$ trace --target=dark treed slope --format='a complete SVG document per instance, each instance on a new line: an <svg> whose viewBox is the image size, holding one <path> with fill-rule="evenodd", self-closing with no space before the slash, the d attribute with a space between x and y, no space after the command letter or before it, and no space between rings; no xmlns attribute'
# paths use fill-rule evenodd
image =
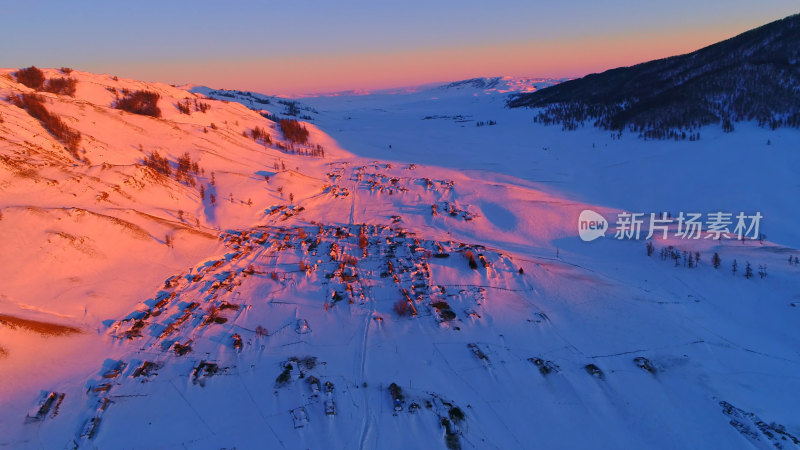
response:
<svg viewBox="0 0 800 450"><path fill-rule="evenodd" d="M752 120L774 129L783 126L800 127L800 13L749 31L691 53L589 75L532 93L516 95L508 103L509 107L541 107L534 121L550 124L561 124L564 129L574 129L588 121L599 127L621 132L626 129L637 132L644 138L695 138L694 130L703 125L720 122L726 131L732 131L734 121Z"/></svg>

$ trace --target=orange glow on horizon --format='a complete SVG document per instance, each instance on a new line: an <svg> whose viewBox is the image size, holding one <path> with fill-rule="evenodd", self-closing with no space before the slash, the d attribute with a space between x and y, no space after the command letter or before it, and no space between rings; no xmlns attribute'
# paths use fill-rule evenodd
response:
<svg viewBox="0 0 800 450"><path fill-rule="evenodd" d="M291 95L352 90L365 90L411 86L439 81L444 82L482 76L527 76L541 78L570 78L693 51L732 36L730 32L722 29L707 28L679 33L669 31L599 36L588 36L560 42L522 42L476 47L429 48L386 53L344 54L320 54L267 60L247 59L218 60L213 62L193 61L160 61L145 65L124 64L116 67L121 76L152 81L204 85L215 88L248 90L271 94Z"/></svg>

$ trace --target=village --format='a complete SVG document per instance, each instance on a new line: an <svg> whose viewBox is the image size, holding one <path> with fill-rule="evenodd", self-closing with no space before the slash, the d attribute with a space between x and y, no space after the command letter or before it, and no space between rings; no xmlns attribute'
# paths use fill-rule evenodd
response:
<svg viewBox="0 0 800 450"><path fill-rule="evenodd" d="M336 226L317 224L309 226L264 226L223 233L220 238L228 252L166 279L160 289L133 312L109 326L108 335L120 344L124 358L107 361L94 378L87 381L85 421L77 427L76 440L94 438L108 410L135 391L139 395L179 364L192 387L201 389L241 368L241 364L248 359L253 367L265 364L276 374L261 387L278 395L288 389L298 405L287 410L287 418L296 429L306 426L312 409L332 418L338 414L339 384L346 390L359 389L357 380L326 376L324 353L291 355L274 367L267 356L273 340L302 340L313 333L315 323L310 317L339 314L368 316L372 327L381 327L384 319L425 321L429 326L456 332L481 319L487 296L485 286L437 284L431 264L470 274L487 282L500 277L522 277L510 258L481 246L421 239L396 225L366 225ZM457 442L464 413L435 393L418 392L412 399L393 383L386 390L386 401L397 412L432 411L451 442ZM30 420L44 420L64 399L63 394L51 393L38 402ZM285 305L293 305L297 314L278 322L267 319ZM468 347L480 360L489 360L472 342Z"/></svg>

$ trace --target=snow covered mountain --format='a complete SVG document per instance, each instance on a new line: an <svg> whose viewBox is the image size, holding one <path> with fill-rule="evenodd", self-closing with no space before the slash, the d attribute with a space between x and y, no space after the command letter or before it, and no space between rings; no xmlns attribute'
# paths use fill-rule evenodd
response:
<svg viewBox="0 0 800 450"><path fill-rule="evenodd" d="M567 129L573 129L587 122L608 130L635 132L646 138L695 139L698 128L711 124L720 124L725 131L732 131L736 122L754 122L769 128L787 127L800 128L800 14L795 14L690 53L593 74L533 93L519 93L508 103L512 107L529 107L542 108L536 118L543 123L556 123Z"/></svg>
<svg viewBox="0 0 800 450"><path fill-rule="evenodd" d="M457 90L468 89L479 90L489 94L525 93L534 92L539 89L546 87L552 86L565 80L548 79L544 78L508 77L496 77L484 78L476 78L454 82L437 87L441 90Z"/></svg>
<svg viewBox="0 0 800 450"><path fill-rule="evenodd" d="M260 109L260 106L278 103L286 107L285 111L286 115L296 116L303 111L310 112L315 112L307 106L302 106L302 99L307 98L331 98L338 99L340 104L344 99L361 97L370 98L384 98L397 97L404 98L408 96L427 98L450 94L461 97L467 94L478 95L517 94L528 93L563 82L565 79L558 79L504 76L506 77L485 77L469 79L444 84L436 83L409 87L372 90L345 91L299 95L290 97L282 96L266 95L259 93L234 90L222 90L214 89L203 86L187 86L191 92L198 93L217 99L234 101L244 104L252 109ZM297 109L291 109L293 103Z"/></svg>
<svg viewBox="0 0 800 450"><path fill-rule="evenodd" d="M69 70L44 69L44 82L32 88L20 83L16 68L0 74L0 225L5 233L0 248L0 406L0 445L16 448L265 448L569 448L594 446L620 448L800 448L797 377L800 355L798 265L787 260L800 255L797 206L800 132L790 129L771 131L744 124L733 134L708 130L699 142L645 142L592 129L569 133L532 123L530 111L505 108L506 90L537 88L548 81L474 80L410 92L308 97L292 100L236 91L185 89ZM610 217L622 211L759 211L764 215L763 240L656 239L650 256L643 240L605 238L585 243L578 238L578 216L586 208ZM74 80L74 92L57 89L60 77ZM743 277L747 261L756 268L766 276Z"/></svg>

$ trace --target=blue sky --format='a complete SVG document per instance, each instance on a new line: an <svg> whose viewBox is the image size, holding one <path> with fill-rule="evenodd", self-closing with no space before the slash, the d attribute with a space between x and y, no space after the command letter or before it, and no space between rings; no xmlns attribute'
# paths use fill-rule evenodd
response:
<svg viewBox="0 0 800 450"><path fill-rule="evenodd" d="M0 30L0 67L19 67L34 64L44 67L70 66L77 69L172 83L191 83L274 92L284 92L385 87L486 75L574 76L692 50L799 11L798 0L747 1L733 0L649 2L623 0L551 2L527 1L306 1L302 2L140 1L122 5L110 2L32 1L4 3L4 22Z"/></svg>

